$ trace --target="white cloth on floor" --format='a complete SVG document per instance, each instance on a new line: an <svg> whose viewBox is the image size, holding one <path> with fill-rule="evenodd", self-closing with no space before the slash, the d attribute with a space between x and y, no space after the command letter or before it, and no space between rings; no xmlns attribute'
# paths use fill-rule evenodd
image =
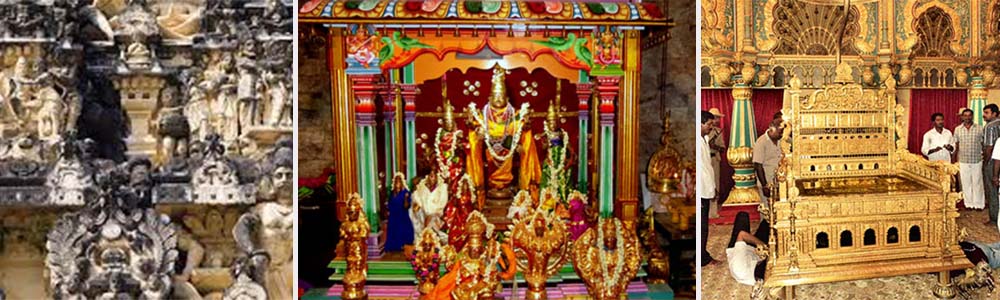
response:
<svg viewBox="0 0 1000 300"><path fill-rule="evenodd" d="M743 241L737 241L733 247L726 250L729 267L732 277L739 283L752 286L755 282L755 270L761 259L756 253L756 247L750 245Z"/></svg>
<svg viewBox="0 0 1000 300"><path fill-rule="evenodd" d="M984 188L982 174L982 162L977 163L960 163L960 176L962 188L964 196L964 205L969 208L982 209L985 207L985 203Z"/></svg>

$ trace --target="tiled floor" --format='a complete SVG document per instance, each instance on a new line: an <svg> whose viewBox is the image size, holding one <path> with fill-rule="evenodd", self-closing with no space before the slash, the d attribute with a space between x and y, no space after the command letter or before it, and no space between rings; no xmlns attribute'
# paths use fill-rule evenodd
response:
<svg viewBox="0 0 1000 300"><path fill-rule="evenodd" d="M832 299L855 300L908 299L935 299L931 293L932 289L936 284L936 276L927 274L904 276L824 284L804 285L796 288L796 299L815 299L819 300ZM723 262L708 266L702 269L702 299L710 300L721 299L734 299L744 300L749 298L752 286L738 284L730 277L727 264ZM996 226L982 224L989 217L985 211L962 210L958 225L968 230L970 240L983 241L1000 241L1000 235ZM731 225L710 225L708 249L715 259L725 260L725 247L731 231Z"/></svg>

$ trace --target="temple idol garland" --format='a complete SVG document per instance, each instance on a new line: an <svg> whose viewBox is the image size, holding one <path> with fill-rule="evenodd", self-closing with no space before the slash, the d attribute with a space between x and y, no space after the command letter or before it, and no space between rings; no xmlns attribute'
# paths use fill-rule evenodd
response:
<svg viewBox="0 0 1000 300"><path fill-rule="evenodd" d="M463 176L466 170L462 154L466 153L466 149L468 145L462 131L457 129L453 115L453 108L446 98L444 105L445 116L442 123L435 136L434 145L434 158L436 163L437 169L447 181L449 193L456 193L459 181ZM443 83L442 89L446 91Z"/></svg>
<svg viewBox="0 0 1000 300"><path fill-rule="evenodd" d="M342 224L340 234L344 241L347 266L343 279L344 287L342 294L342 299L349 300L362 300L368 298L367 292L364 286L365 285L367 270L367 241L370 230L369 224L362 208L361 199L357 193L353 193L347 201L346 215L347 221Z"/></svg>
<svg viewBox="0 0 1000 300"><path fill-rule="evenodd" d="M561 80L557 80L556 98L550 102L547 115L544 124L544 147L546 151L546 157L543 164L540 185L540 189L552 188L556 190L559 199L566 199L570 190L568 170L571 168L573 156L571 152L571 148L566 145L569 141L569 135L558 126L559 122L558 110L561 87Z"/></svg>
<svg viewBox="0 0 1000 300"><path fill-rule="evenodd" d="M415 234L422 232L426 228L431 228L442 240L446 240L447 236L442 230L443 222L442 217L444 209L448 202L448 187L446 183L442 183L443 179L436 171L432 170L429 174L424 177L418 184L412 196L412 201L409 214ZM414 240L419 239L419 236L414 236Z"/></svg>
<svg viewBox="0 0 1000 300"><path fill-rule="evenodd" d="M279 142L274 151L268 155L271 163L265 164L262 174L266 174L262 181L258 197L264 201L255 205L251 211L242 215L233 229L233 235L255 274L254 280L267 288L268 299L282 299L292 294L293 280L293 243L289 243L293 237L294 220L292 194L292 167L293 151L291 139Z"/></svg>
<svg viewBox="0 0 1000 300"><path fill-rule="evenodd" d="M586 212L588 199L586 195L578 191L574 190L569 194L569 214L568 229L570 233L570 237L572 241L576 241L581 236L588 230L589 226L587 222L587 217Z"/></svg>
<svg viewBox="0 0 1000 300"><path fill-rule="evenodd" d="M413 224L409 218L409 207L411 206L410 191L406 184L405 175L399 171L392 177L392 188L388 205L389 211L387 238L385 246L385 252L398 251L402 250L404 245L411 244L414 240L414 232Z"/></svg>

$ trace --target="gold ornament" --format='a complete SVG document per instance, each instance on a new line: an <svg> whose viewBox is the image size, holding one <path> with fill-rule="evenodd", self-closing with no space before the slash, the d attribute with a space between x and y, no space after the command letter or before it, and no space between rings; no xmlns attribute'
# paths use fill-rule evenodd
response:
<svg viewBox="0 0 1000 300"><path fill-rule="evenodd" d="M547 299L545 284L548 277L556 273L569 257L565 245L568 239L568 232L563 221L553 214L547 214L543 209L537 209L526 221L517 223L513 229L513 240L515 251L526 256L526 260L517 259L518 269L523 270L524 277L528 285L528 290L524 299L536 300Z"/></svg>
<svg viewBox="0 0 1000 300"><path fill-rule="evenodd" d="M574 269L584 282L591 297L600 300L620 299L621 295L625 292L629 281L637 274L641 259L640 255L638 239L635 232L626 229L622 222L616 218L609 218L601 221L600 226L589 229L574 243L572 251Z"/></svg>
<svg viewBox="0 0 1000 300"><path fill-rule="evenodd" d="M452 299L461 300L484 299L493 299L499 283L499 273L496 267L500 254L500 244L491 238L493 227L479 211L474 211L469 216L466 222L467 240L456 263L459 264L455 289L451 292Z"/></svg>
<svg viewBox="0 0 1000 300"><path fill-rule="evenodd" d="M682 172L680 165L680 157L677 150L674 146L674 140L670 122L670 111L664 117L663 133L661 137L661 146L651 157L647 166L647 170L648 178L647 183L650 190L657 193L668 194L676 191Z"/></svg>
<svg viewBox="0 0 1000 300"><path fill-rule="evenodd" d="M343 279L344 289L342 293L342 299L357 300L369 299L365 287L367 268L367 241L370 230L369 224L362 208L361 199L360 194L354 193L349 197L346 208L347 212L347 220L341 227L341 237L344 242L347 267Z"/></svg>

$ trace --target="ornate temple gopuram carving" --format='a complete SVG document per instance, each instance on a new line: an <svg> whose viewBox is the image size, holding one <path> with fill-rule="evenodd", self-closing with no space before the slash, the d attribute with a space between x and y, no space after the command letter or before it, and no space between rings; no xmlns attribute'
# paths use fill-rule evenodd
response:
<svg viewBox="0 0 1000 300"><path fill-rule="evenodd" d="M291 2L278 0L240 1L202 0L39 1L21 0L0 3L0 293L10 299L238 299L250 298L291 299L292 151L291 78L293 9ZM257 223L239 221L244 213L253 216ZM245 231L260 234L246 244Z"/></svg>

